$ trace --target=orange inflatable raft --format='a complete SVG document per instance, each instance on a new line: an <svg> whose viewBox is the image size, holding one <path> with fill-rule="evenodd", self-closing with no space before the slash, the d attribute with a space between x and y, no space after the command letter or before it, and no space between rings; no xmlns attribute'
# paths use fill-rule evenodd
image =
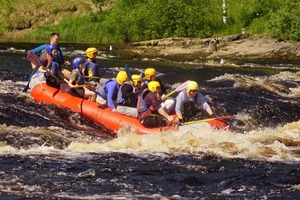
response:
<svg viewBox="0 0 300 200"><path fill-rule="evenodd" d="M132 117L117 113L111 111L111 109L107 107L103 107L99 104L91 101L73 96L68 93L63 93L59 90L55 88L49 86L43 81L39 80L38 74L35 78L34 76L31 81L31 95L35 101L40 102L47 104L52 104L72 110L81 114L104 126L109 130L116 132L123 128L127 130L127 128L139 134L153 133L157 132L174 131L179 131L184 128L187 128L191 125L177 126L171 126L156 128L146 128L140 123L138 119ZM228 124L224 121L217 118L215 119L201 122L196 124L209 125L218 129L228 127Z"/></svg>

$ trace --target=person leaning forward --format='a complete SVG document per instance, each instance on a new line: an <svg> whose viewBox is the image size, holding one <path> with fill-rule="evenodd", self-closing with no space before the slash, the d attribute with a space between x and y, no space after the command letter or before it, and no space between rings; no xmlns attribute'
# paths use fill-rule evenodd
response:
<svg viewBox="0 0 300 200"><path fill-rule="evenodd" d="M133 74L131 78L131 81L127 81L122 84L119 89L118 93L117 104L118 102L117 111L118 112L125 115L131 116L136 118L138 115L136 107L137 107L137 103L140 89L141 87L142 79L141 75Z"/></svg>
<svg viewBox="0 0 300 200"><path fill-rule="evenodd" d="M160 92L160 83L157 81L150 81L148 85L148 89L145 89L142 93L140 98L139 99L137 107L138 111L138 116L139 120L145 127L149 128L160 127L169 125L173 125L178 120L174 120L173 116L169 115L161 106L161 102L158 98L158 96ZM153 110L150 110L152 106Z"/></svg>
<svg viewBox="0 0 300 200"><path fill-rule="evenodd" d="M109 80L101 87L97 93L96 102L104 106L109 106L113 112L117 112L117 100L118 92L120 87L124 82L128 81L128 77L125 71L119 71L116 77L116 80L110 79L112 80Z"/></svg>
<svg viewBox="0 0 300 200"><path fill-rule="evenodd" d="M213 116L214 114L211 108L204 97L199 91L199 85L194 81L189 81L187 85L187 86L186 90L181 91L176 98L176 100L175 111L178 117L180 122L202 119L203 115L203 111L207 112L209 116Z"/></svg>

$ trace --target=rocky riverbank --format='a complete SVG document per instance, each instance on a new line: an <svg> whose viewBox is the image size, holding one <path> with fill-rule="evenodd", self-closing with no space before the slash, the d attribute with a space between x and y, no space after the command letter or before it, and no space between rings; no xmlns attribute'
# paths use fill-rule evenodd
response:
<svg viewBox="0 0 300 200"><path fill-rule="evenodd" d="M202 63L206 64L213 63L218 63L223 59L230 60L228 59L239 60L259 60L282 61L286 62L291 61L296 61L300 59L300 43L279 42L275 39L268 36L252 36L240 34L241 35L235 35L217 38L198 39L194 38L174 38L155 40L140 42L130 43L114 50L114 55L141 59L181 61L192 63Z"/></svg>

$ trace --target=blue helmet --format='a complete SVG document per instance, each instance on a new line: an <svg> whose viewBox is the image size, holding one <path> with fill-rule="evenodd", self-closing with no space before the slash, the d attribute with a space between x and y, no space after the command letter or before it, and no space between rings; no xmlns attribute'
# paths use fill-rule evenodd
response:
<svg viewBox="0 0 300 200"><path fill-rule="evenodd" d="M46 52L50 55L51 55L53 50L56 49L57 51L57 45L49 44L51 45L47 45L46 48Z"/></svg>
<svg viewBox="0 0 300 200"><path fill-rule="evenodd" d="M78 68L80 64L84 62L84 58L80 56L75 58L72 60L72 65L74 68Z"/></svg>

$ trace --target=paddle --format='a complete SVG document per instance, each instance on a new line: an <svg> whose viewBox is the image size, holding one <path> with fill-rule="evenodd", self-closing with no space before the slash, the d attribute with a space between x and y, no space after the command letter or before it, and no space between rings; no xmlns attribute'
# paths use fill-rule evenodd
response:
<svg viewBox="0 0 300 200"><path fill-rule="evenodd" d="M182 124L186 125L198 123L205 122L209 121L216 120L224 121L224 119L230 119L234 116L228 115L219 117L211 118L200 120L185 122Z"/></svg>
<svg viewBox="0 0 300 200"><path fill-rule="evenodd" d="M133 83L132 76L132 74L130 68L128 64L125 65L125 70L129 80Z"/></svg>
<svg viewBox="0 0 300 200"><path fill-rule="evenodd" d="M40 66L44 69L46 69L45 65L44 67L43 65L36 54L34 52L30 51L29 50L27 57L28 60L32 63L38 66ZM50 71L49 74L54 78L57 80L59 79ZM48 63L49 65L49 60Z"/></svg>
<svg viewBox="0 0 300 200"><path fill-rule="evenodd" d="M85 78L90 78L101 79L101 77L97 76L85 76Z"/></svg>
<svg viewBox="0 0 300 200"><path fill-rule="evenodd" d="M30 76L26 86L24 88L22 92L27 92L28 88L29 90L29 86L32 76L35 74L36 70L35 68L33 71L32 69L32 72Z"/></svg>
<svg viewBox="0 0 300 200"><path fill-rule="evenodd" d="M86 83L82 85L77 85L71 88L67 83L62 83L61 85L60 83L60 88L62 92L62 93L66 93L70 91L70 89L81 88L86 87L91 87L90 86L94 87L96 85L92 83ZM95 92L96 92L94 89L92 90ZM92 88L88 88L90 89Z"/></svg>
<svg viewBox="0 0 300 200"><path fill-rule="evenodd" d="M28 88L29 90L29 85L31 81L32 77L35 73L37 69L32 67L32 69L33 69L28 81L26 86L25 87L22 92L27 92ZM32 58L32 53L35 54L31 51L30 50L27 54L27 59L28 61L31 56Z"/></svg>
<svg viewBox="0 0 300 200"><path fill-rule="evenodd" d="M174 90L165 96L168 97L175 93L176 92L182 91L182 90L186 89L187 85L187 84L189 81L189 80L181 84Z"/></svg>

